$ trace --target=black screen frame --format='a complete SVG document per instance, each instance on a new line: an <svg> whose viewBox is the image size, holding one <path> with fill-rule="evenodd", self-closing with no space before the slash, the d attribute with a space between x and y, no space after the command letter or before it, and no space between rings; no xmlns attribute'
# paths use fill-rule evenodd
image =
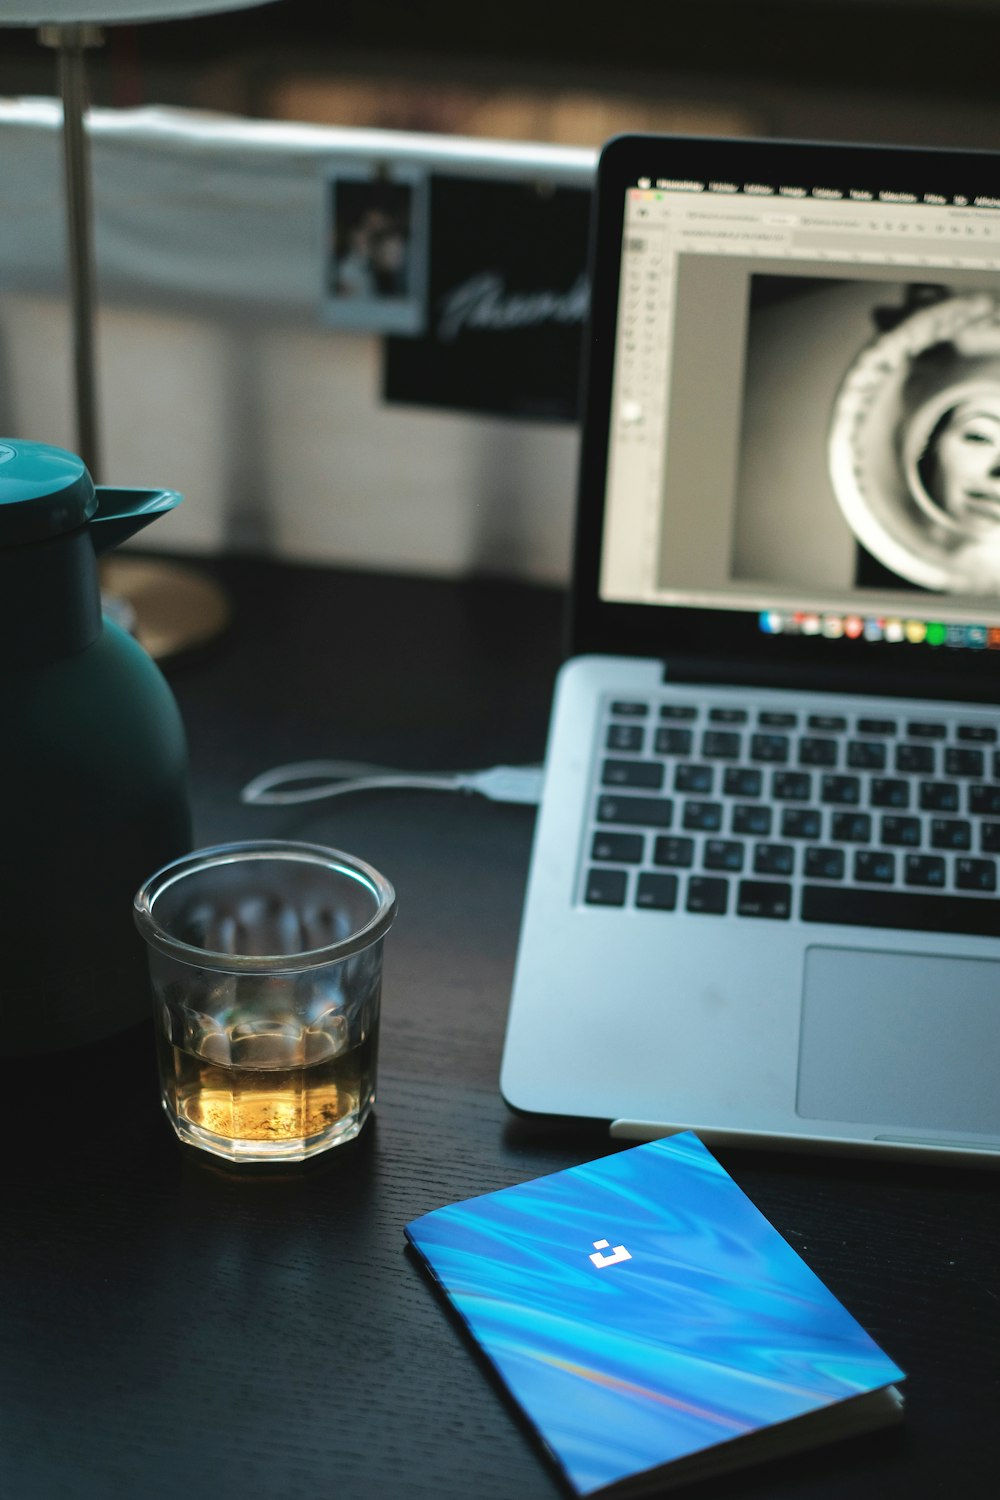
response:
<svg viewBox="0 0 1000 1500"><path fill-rule="evenodd" d="M606 143L598 159L589 244L591 304L583 341L582 416L569 638L571 654L603 653L653 657L669 662L670 675L786 686L802 684L841 690L987 702L1000 701L1000 651L762 633L755 612L613 602L599 597L599 573L608 468L621 249L627 191L642 177L809 185L907 193L1000 198L1000 152L796 141L623 134Z"/></svg>

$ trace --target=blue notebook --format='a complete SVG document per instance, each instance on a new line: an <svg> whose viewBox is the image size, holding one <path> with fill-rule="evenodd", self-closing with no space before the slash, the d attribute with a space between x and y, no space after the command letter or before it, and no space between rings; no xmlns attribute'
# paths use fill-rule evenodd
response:
<svg viewBox="0 0 1000 1500"><path fill-rule="evenodd" d="M901 1415L902 1400L894 1384L903 1374L748 1199L695 1135L687 1132L431 1212L407 1225L405 1233L535 1428L576 1494L623 1496L699 1477L881 1425Z"/></svg>

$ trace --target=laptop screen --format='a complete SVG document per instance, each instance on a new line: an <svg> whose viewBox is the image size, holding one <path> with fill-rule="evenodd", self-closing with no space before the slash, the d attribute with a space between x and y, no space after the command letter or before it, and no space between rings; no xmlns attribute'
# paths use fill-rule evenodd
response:
<svg viewBox="0 0 1000 1500"><path fill-rule="evenodd" d="M875 670L926 686L934 675L976 683L1000 677L1000 171L992 154L632 137L613 141L601 156L595 225L592 334L581 479L580 564L593 609L578 595L578 621L593 626L592 649L609 629L615 649L719 653L758 668L825 665L843 676Z"/></svg>

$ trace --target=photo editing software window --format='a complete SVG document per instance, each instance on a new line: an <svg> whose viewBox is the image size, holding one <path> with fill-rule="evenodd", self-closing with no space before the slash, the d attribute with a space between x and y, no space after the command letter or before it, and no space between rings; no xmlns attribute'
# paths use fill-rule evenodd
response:
<svg viewBox="0 0 1000 1500"><path fill-rule="evenodd" d="M763 632L814 633L1000 649L1000 201L853 188L640 180L626 195L600 587L606 601L756 611Z"/></svg>

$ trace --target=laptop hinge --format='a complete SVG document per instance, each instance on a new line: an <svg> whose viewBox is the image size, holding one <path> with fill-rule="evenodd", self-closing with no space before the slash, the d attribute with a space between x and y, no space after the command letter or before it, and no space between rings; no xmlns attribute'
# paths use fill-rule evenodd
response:
<svg viewBox="0 0 1000 1500"><path fill-rule="evenodd" d="M693 657L673 656L662 663L664 681L712 685L800 690L816 693L847 693L878 697L897 697L959 702L995 702L995 687L986 682L969 679L963 675L921 674L909 677L894 673L838 671L826 665L819 674L815 668L796 664L726 661Z"/></svg>

